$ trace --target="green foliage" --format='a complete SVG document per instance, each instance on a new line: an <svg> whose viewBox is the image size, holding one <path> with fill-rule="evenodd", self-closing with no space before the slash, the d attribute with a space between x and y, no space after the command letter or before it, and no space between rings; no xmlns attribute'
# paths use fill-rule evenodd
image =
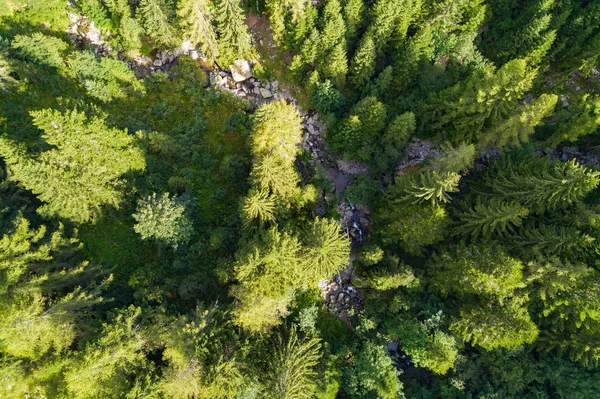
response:
<svg viewBox="0 0 600 399"><path fill-rule="evenodd" d="M528 216L529 210L517 203L511 202L503 202L492 198L489 203L477 202L473 207L467 202L463 203L464 210L454 213L459 220L454 230L454 234L470 237L477 239L481 237L488 239L495 236L500 236L515 233L515 227L521 226L524 218Z"/></svg>
<svg viewBox="0 0 600 399"><path fill-rule="evenodd" d="M139 200L136 212L133 214L133 218L136 222L134 229L140 236L143 240L150 239L156 240L161 244L176 250L180 244L186 244L190 239L193 232L193 226L189 216L189 201L182 197L175 196L170 198L168 193L164 193L160 195L153 193L147 197Z"/></svg>
<svg viewBox="0 0 600 399"><path fill-rule="evenodd" d="M29 36L21 35L17 35L12 42L12 48L15 49L19 56L29 61L39 64L57 68L64 66L63 55L68 46L63 40L50 36L45 35L39 32L37 32Z"/></svg>
<svg viewBox="0 0 600 399"><path fill-rule="evenodd" d="M12 179L17 180L46 203L38 212L49 215L56 215L82 223L98 218L104 206L118 207L122 199L121 189L124 185L123 175L145 169L145 163L142 152L134 144L134 138L125 131L107 127L103 119L97 117L87 118L83 113L73 110L62 114L58 110L31 111L33 122L43 132L42 136L46 143L55 146L36 155L28 153L23 146L3 137L0 142L0 151L9 167Z"/></svg>
<svg viewBox="0 0 600 399"><path fill-rule="evenodd" d="M245 58L251 55L250 35L244 21L243 11L240 4L240 0L219 0L217 3L216 18L218 25L219 38L218 43L219 54L218 58L219 64L226 66L231 65L237 58Z"/></svg>
<svg viewBox="0 0 600 399"><path fill-rule="evenodd" d="M206 0L185 0L178 3L177 14L183 33L184 38L190 41L194 44L199 44L204 55L211 60L216 60L218 56L218 45L216 33L212 23L213 13L211 3Z"/></svg>
<svg viewBox="0 0 600 399"><path fill-rule="evenodd" d="M465 295L472 295L493 296L501 302L506 298L512 297L517 290L525 287L522 262L507 255L501 248L486 246L469 246L467 247L459 247L455 250L445 252L433 258L432 268L434 272L434 282L441 292L445 294L452 292Z"/></svg>
<svg viewBox="0 0 600 399"><path fill-rule="evenodd" d="M503 348L511 350L517 349L525 344L530 344L535 340L538 334L538 330L536 326L531 320L526 308L520 306L511 302L506 306L500 306L492 304L486 305L470 305L461 310L459 317L452 322L450 329L472 345L477 345L487 350L492 350L498 348Z"/></svg>
<svg viewBox="0 0 600 399"><path fill-rule="evenodd" d="M342 270L347 266L350 253L350 243L347 237L344 236L341 227L335 220L329 219L322 219L317 217L309 227L303 238L305 245L306 255L309 260L306 272L308 277L316 280L315 283L324 278L330 278L335 274Z"/></svg>
<svg viewBox="0 0 600 399"><path fill-rule="evenodd" d="M345 372L346 385L349 394L355 397L370 398L393 399L405 397L402 393L402 385L397 376L398 372L395 368L383 345L377 344L368 340L356 354L351 365Z"/></svg>
<svg viewBox="0 0 600 399"><path fill-rule="evenodd" d="M92 52L77 52L68 61L69 70L72 74L83 86L89 95L102 101L107 102L120 98L124 98L135 92L143 92L144 88L126 64L120 61L107 58L98 59Z"/></svg>
<svg viewBox="0 0 600 399"><path fill-rule="evenodd" d="M564 162L551 161L547 158L540 159L530 158L519 161L515 161L508 158L495 165L497 166L483 178L480 188L476 191L507 201L512 201L525 207L535 212L558 209L571 204L583 198L599 184L599 174L577 164L575 160Z"/></svg>
<svg viewBox="0 0 600 399"><path fill-rule="evenodd" d="M95 398L99 397L112 398L124 397L134 386L133 382L136 374L141 377L143 370L149 367L143 351L149 347L147 328L141 326L141 309L132 306L116 313L110 323L103 324L101 335L97 343L88 345L80 359L66 371L65 379L69 393L81 398Z"/></svg>
<svg viewBox="0 0 600 399"><path fill-rule="evenodd" d="M170 21L166 4L164 0L141 0L136 10L136 18L140 19L145 32L152 40L156 45L163 46L168 46L176 44L176 37L172 22Z"/></svg>
<svg viewBox="0 0 600 399"><path fill-rule="evenodd" d="M317 110L318 111L324 114L332 113L336 113L339 109L341 105L342 99L340 92L332 86L330 80L326 80L322 83L318 81L312 98L312 102Z"/></svg>
<svg viewBox="0 0 600 399"><path fill-rule="evenodd" d="M406 206L408 205L394 206L392 201L392 203L379 211L382 224L381 232L383 241L387 243L400 243L403 249L412 254L417 255L422 255L425 247L442 241L445 237L446 229L450 222L445 209L438 205Z"/></svg>
<svg viewBox="0 0 600 399"><path fill-rule="evenodd" d="M567 115L565 119L560 121L556 129L549 138L545 141L547 145L553 148L566 141L573 142L584 136L591 134L597 131L600 126L600 96L592 96L585 94L580 102L575 105L567 112L563 112L562 115Z"/></svg>
<svg viewBox="0 0 600 399"><path fill-rule="evenodd" d="M300 399L308 399L312 398L316 388L315 379L317 375L315 368L320 358L320 340L316 338L300 338L294 324L287 334L280 334L272 343L267 352L269 355L262 361L264 370L259 374L263 387L265 398Z"/></svg>
<svg viewBox="0 0 600 399"><path fill-rule="evenodd" d="M236 276L239 283L231 289L231 295L238 301L234 314L235 322L242 327L251 331L264 331L280 323L280 317L288 314L288 307L292 299L294 289L302 280L303 269L305 264L302 258L301 245L298 239L284 232L280 232L275 227L262 233L238 252L235 270Z"/></svg>
<svg viewBox="0 0 600 399"><path fill-rule="evenodd" d="M400 204L402 203L410 205L429 203L435 206L444 203L451 201L450 193L458 191L458 184L461 176L453 172L441 173L434 171L426 171L419 174L399 178L394 186L390 190L390 196L393 196L395 203Z"/></svg>
<svg viewBox="0 0 600 399"><path fill-rule="evenodd" d="M455 338L438 330L428 338L425 351L425 356L423 361L423 365L435 373L442 375L446 374L448 370L452 368L458 356L457 344Z"/></svg>
<svg viewBox="0 0 600 399"><path fill-rule="evenodd" d="M476 152L474 144L464 144L464 143L454 148L449 145L445 146L443 155L431 160L431 161L428 165L428 169L451 173L463 173L468 171L473 165Z"/></svg>

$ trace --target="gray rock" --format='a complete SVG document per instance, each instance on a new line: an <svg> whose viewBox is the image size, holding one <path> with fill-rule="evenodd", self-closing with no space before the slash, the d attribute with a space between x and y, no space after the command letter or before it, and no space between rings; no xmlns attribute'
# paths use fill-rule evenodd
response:
<svg viewBox="0 0 600 399"><path fill-rule="evenodd" d="M199 50L195 49L192 49L188 51L188 54L192 60L196 60L200 58L200 54Z"/></svg>
<svg viewBox="0 0 600 399"><path fill-rule="evenodd" d="M388 353L389 352L394 353L398 352L399 344L396 342L388 342L386 346L387 346Z"/></svg>
<svg viewBox="0 0 600 399"><path fill-rule="evenodd" d="M157 67L161 67L163 63L160 59L156 59L153 63L153 65Z"/></svg>
<svg viewBox="0 0 600 399"><path fill-rule="evenodd" d="M252 73L251 68L247 60L239 59L234 62L234 64L230 66L231 73L233 78L235 82L241 82L246 80L252 77Z"/></svg>
<svg viewBox="0 0 600 399"><path fill-rule="evenodd" d="M261 96L266 99L272 97L272 94L270 90L263 88L261 88L260 91Z"/></svg>
<svg viewBox="0 0 600 399"><path fill-rule="evenodd" d="M277 90L279 86L279 82L276 80L272 82L272 88L275 90Z"/></svg>

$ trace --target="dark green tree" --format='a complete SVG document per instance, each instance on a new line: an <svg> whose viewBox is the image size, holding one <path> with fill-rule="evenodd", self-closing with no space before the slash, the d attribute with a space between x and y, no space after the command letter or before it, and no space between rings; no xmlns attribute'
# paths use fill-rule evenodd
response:
<svg viewBox="0 0 600 399"><path fill-rule="evenodd" d="M28 152L23 145L5 138L0 138L0 152L8 166L12 179L18 181L38 196L45 204L39 210L40 214L55 215L83 223L94 219L100 215L103 207L108 206L118 207L122 199L121 189L124 185L123 175L144 170L145 162L142 152L134 143L135 138L126 131L107 127L103 119L96 117L88 118L82 113L74 110L64 113L54 110L31 111L34 125L43 131L42 137L52 148L35 155Z"/></svg>

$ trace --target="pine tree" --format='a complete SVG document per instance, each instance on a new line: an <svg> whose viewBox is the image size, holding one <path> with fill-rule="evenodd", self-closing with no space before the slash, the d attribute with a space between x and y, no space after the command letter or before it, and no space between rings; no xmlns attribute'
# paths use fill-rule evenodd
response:
<svg viewBox="0 0 600 399"><path fill-rule="evenodd" d="M310 281L317 283L322 279L330 278L334 275L342 270L348 265L350 253L350 243L347 237L344 236L340 226L335 220L316 218L314 222L309 227L303 238L305 245L307 264L306 274Z"/></svg>
<svg viewBox="0 0 600 399"><path fill-rule="evenodd" d="M343 13L346 24L346 36L345 38L347 43L352 43L355 41L357 33L361 28L364 22L365 5L363 0L345 0L343 7Z"/></svg>
<svg viewBox="0 0 600 399"><path fill-rule="evenodd" d="M600 96L591 96L586 93L581 100L566 112L566 118L557 123L557 128L549 138L544 142L549 146L554 148L563 142L574 142L583 136L591 134L597 131L600 126Z"/></svg>
<svg viewBox="0 0 600 399"><path fill-rule="evenodd" d="M195 44L199 44L204 55L210 60L216 60L218 56L218 45L216 33L212 23L213 14L212 3L207 0L183 0L178 3L177 14L181 26L183 31L183 37Z"/></svg>
<svg viewBox="0 0 600 399"><path fill-rule="evenodd" d="M515 234L515 227L521 226L524 218L528 216L529 210L514 202L503 202L497 199L492 198L487 202L478 201L473 207L465 201L464 211L460 211L455 214L459 221L453 231L458 235L471 237L474 241L481 237L488 239L494 237Z"/></svg>
<svg viewBox="0 0 600 399"><path fill-rule="evenodd" d="M320 340L316 338L301 339L298 334L296 325L293 325L287 334L279 334L270 347L265 349L267 356L262 362L262 368L259 374L265 395L264 397L270 399L308 399L312 398L317 387L315 382L317 375L316 368L320 359Z"/></svg>
<svg viewBox="0 0 600 399"><path fill-rule="evenodd" d="M494 298L502 304L514 296L516 291L526 286L523 276L524 267L522 262L507 255L501 247L497 247L481 245L473 245L466 247L461 247L443 252L440 256L433 256L430 268L433 274L433 281L443 294L455 293L463 295L472 295L485 296L489 299Z"/></svg>
<svg viewBox="0 0 600 399"><path fill-rule="evenodd" d="M538 226L531 224L527 224L511 235L509 241L513 249L522 255L520 256L525 259L530 258L546 259L550 257L556 256L562 259L569 259L571 260L580 259L592 250L595 239L575 228L557 225L549 225L543 224Z"/></svg>
<svg viewBox="0 0 600 399"><path fill-rule="evenodd" d="M298 239L284 232L280 232L276 227L263 232L248 243L238 252L235 273L238 283L231 289L230 293L236 300L236 306L233 314L236 324L250 331L264 331L281 323L281 318L289 313L288 307L292 300L295 289L302 281L302 273L305 263L302 257L302 248Z"/></svg>
<svg viewBox="0 0 600 399"><path fill-rule="evenodd" d="M118 207L122 197L119 189L124 185L123 174L144 170L145 162L141 150L134 145L134 137L121 130L106 127L104 120L96 117L88 119L84 114L74 110L62 114L57 110L31 111L34 124L43 131L43 140L54 147L37 155L29 155L23 146L5 138L0 139L0 152L4 158L13 179L18 181L38 196L40 200L47 203L38 210L44 214L50 214L71 219L81 223L96 219L104 206Z"/></svg>
<svg viewBox="0 0 600 399"><path fill-rule="evenodd" d="M485 148L492 146L503 147L509 145L515 146L528 141L535 131L535 127L541 124L543 119L549 117L553 112L558 100L557 96L553 94L542 94L541 96L523 107L523 109L491 129L483 133L478 144L479 148Z"/></svg>
<svg viewBox="0 0 600 399"><path fill-rule="evenodd" d="M526 344L531 344L537 337L539 332L536 326L531 320L526 308L514 303L503 306L499 306L495 304L479 305L469 305L460 311L460 315L451 324L450 329L472 345L477 345L489 351L499 348L514 350Z"/></svg>
<svg viewBox="0 0 600 399"><path fill-rule="evenodd" d="M339 0L328 0L323 10L322 22L323 27L320 33L317 49L317 69L322 78L330 78L333 83L339 88L344 84L348 68L345 37L346 27L341 11L341 6Z"/></svg>
<svg viewBox="0 0 600 399"><path fill-rule="evenodd" d="M352 60L350 68L351 81L355 88L359 88L361 87L370 80L375 72L375 64L376 60L375 45L373 39L370 35L363 36L363 38L359 47Z"/></svg>
<svg viewBox="0 0 600 399"><path fill-rule="evenodd" d="M158 241L160 244L172 248L176 250L180 244L186 244L190 239L193 232L193 226L188 214L189 199L181 197L169 197L169 193L164 193L160 195L154 193L138 201L138 205L136 211L132 216L136 223L133 228L135 232L139 234L142 240L151 239Z"/></svg>
<svg viewBox="0 0 600 399"><path fill-rule="evenodd" d="M54 37L45 35L39 32L37 32L29 36L21 35L16 35L12 43L12 48L16 50L19 56L31 62L57 68L64 66L64 53L68 46L68 44L62 40Z"/></svg>
<svg viewBox="0 0 600 399"><path fill-rule="evenodd" d="M141 0L136 11L136 17L141 20L146 34L150 37L155 44L159 46L171 46L175 44L176 33L170 20L169 19L164 0Z"/></svg>
<svg viewBox="0 0 600 399"><path fill-rule="evenodd" d="M250 37L247 27L244 21L244 15L241 7L240 0L218 0L217 5L216 18L218 23L219 41L219 64L226 66L232 64L236 59L248 57L252 52Z"/></svg>
<svg viewBox="0 0 600 399"><path fill-rule="evenodd" d="M390 194L394 199L394 203L420 204L424 202L428 202L434 205L451 201L450 193L457 192L460 175L451 172L447 173L439 173L435 171L427 171L417 175L413 175L408 177L400 178L390 190Z"/></svg>
<svg viewBox="0 0 600 399"><path fill-rule="evenodd" d="M485 195L490 195L503 200L515 202L535 212L540 212L557 209L574 203L584 197L597 186L600 180L600 173L580 166L574 160L566 162L551 161L547 158L539 159L532 158L517 162L507 159L497 164L495 168L488 173L477 190Z"/></svg>

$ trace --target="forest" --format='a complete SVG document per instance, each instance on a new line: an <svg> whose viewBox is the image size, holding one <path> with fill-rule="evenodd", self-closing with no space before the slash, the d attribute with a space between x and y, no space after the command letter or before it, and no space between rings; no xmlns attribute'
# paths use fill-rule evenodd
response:
<svg viewBox="0 0 600 399"><path fill-rule="evenodd" d="M600 0L0 0L0 399L574 399L600 399L600 121Z"/></svg>

